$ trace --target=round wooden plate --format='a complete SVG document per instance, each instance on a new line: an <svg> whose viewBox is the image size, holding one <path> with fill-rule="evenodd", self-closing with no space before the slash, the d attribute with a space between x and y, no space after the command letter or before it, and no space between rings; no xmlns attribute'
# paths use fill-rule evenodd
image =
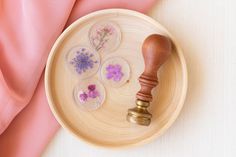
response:
<svg viewBox="0 0 236 157"><path fill-rule="evenodd" d="M51 50L46 67L45 83L46 87L46 93L51 110L60 124L78 137L88 142L99 146L110 147L120 147L131 146L145 143L159 136L169 128L178 116L180 112L184 102L187 89L187 73L185 61L181 49L171 34L162 26L158 22L147 16L137 12L123 9L110 9L94 12L79 19L66 29L58 39ZM73 89L78 81L74 74L69 71L65 63L65 54L73 47L77 45L82 45L89 46L88 32L92 25L102 20L107 20L112 21L118 24L122 33L121 45L112 53L101 53L101 62L103 62L108 58L114 56L123 57L129 63L131 71L129 82L123 86L118 88L114 88L104 85L106 92L106 99L102 107L95 111L85 111L80 109L75 103L72 96ZM150 126L142 126L131 124L126 121L127 109L135 106L135 94L141 88L137 79L144 69L144 62L142 57L141 48L143 42L146 37L152 33L156 33L168 36L172 39L174 47L171 56L168 60L162 67L158 73L159 81L158 87L154 89L153 93L154 99L149 109L153 116ZM93 77L100 80L99 72Z"/></svg>

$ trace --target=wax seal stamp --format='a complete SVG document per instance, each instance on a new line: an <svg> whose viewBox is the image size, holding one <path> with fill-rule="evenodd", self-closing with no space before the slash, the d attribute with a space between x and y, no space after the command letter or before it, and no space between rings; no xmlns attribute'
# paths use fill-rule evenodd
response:
<svg viewBox="0 0 236 157"><path fill-rule="evenodd" d="M147 109L150 104L152 100L152 96L151 92L154 87L158 84L157 72L160 67L167 59L171 52L171 43L170 39L164 36L156 34L152 34L146 38L143 44L142 49L143 58L144 58L145 67L144 71L139 78L139 82L141 86L141 88L136 95L136 107L128 110L127 119L129 122L147 126L150 124L152 115L149 113Z"/></svg>

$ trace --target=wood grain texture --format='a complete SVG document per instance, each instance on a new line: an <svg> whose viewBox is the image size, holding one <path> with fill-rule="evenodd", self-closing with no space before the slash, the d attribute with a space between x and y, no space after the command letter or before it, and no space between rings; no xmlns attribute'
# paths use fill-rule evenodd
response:
<svg viewBox="0 0 236 157"><path fill-rule="evenodd" d="M180 48L176 43L174 38L158 23L152 19L146 16L136 12L125 10L114 9L94 13L80 19L76 22L63 33L56 42L49 57L47 65L45 78L46 87L46 91L50 106L55 116L62 126L74 134L87 142L100 146L109 147L124 147L147 143L167 130L177 117L183 105L187 87L187 77L185 61ZM87 38L89 28L96 22L104 19L114 21L121 27L122 33L122 42L119 48L115 52L107 54L101 52L101 63L108 57L117 56L125 58L130 65L131 75L129 82L120 88L113 88L106 85L106 99L102 107L98 110L92 112L88 112L80 109L74 102L72 95L73 88L78 81L77 77L73 77L65 65L65 54L73 47L77 45L88 45L88 36ZM126 121L127 109L133 107L135 103L135 95L140 88L138 82L138 77L143 72L144 66L141 49L143 41L148 35L156 33L161 34L169 37L173 41L174 47L170 57L164 66L160 70L159 75L160 84L157 89L152 92L154 96L150 110L153 115L152 123L149 127L145 127L131 124ZM94 77L99 79L99 73Z"/></svg>
<svg viewBox="0 0 236 157"><path fill-rule="evenodd" d="M177 39L183 49L188 66L189 82L187 98L183 109L179 117L172 127L161 137L149 144L136 148L116 151L91 147L83 142L79 141L64 130L60 130L43 154L43 157L72 157L76 156L97 157L128 157L132 156L139 157L210 157L236 157L236 129L235 122L236 116L235 112L236 108L236 101L235 97L236 85L236 55L235 51L236 31L236 0L158 0L157 4L149 15L165 26Z"/></svg>

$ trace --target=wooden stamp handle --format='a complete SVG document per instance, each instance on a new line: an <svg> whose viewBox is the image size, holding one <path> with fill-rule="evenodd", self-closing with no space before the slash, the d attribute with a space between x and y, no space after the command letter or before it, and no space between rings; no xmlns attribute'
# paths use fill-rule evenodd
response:
<svg viewBox="0 0 236 157"><path fill-rule="evenodd" d="M142 74L139 78L139 80L141 87L140 91L136 94L136 98L140 100L149 102L152 101L152 97L151 92L154 87L158 84L157 72L160 67L166 60L170 54L171 50L171 43L169 39L168 38L161 35L153 34L146 38L142 47L142 52L144 60L145 66L144 72Z"/></svg>

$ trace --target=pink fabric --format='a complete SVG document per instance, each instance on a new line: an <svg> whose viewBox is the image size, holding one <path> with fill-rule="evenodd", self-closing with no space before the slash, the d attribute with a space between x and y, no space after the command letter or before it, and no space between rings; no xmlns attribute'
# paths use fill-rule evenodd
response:
<svg viewBox="0 0 236 157"><path fill-rule="evenodd" d="M19 115L17 115L5 132L0 136L0 157L35 157L40 156L44 149L44 148L49 141L53 135L59 128L59 124L55 120L53 116L50 111L46 98L43 83L44 85L43 76L39 83L35 93L30 102Z"/></svg>
<svg viewBox="0 0 236 157"><path fill-rule="evenodd" d="M59 127L52 115L48 107L45 95L43 78L42 74L44 69L47 57L51 47L64 28L80 17L86 14L96 10L108 8L124 8L136 10L142 12L146 12L153 4L155 0L93 0L79 0L81 1L70 0L0 0L0 135L0 157L32 157L39 156L47 143Z"/></svg>

